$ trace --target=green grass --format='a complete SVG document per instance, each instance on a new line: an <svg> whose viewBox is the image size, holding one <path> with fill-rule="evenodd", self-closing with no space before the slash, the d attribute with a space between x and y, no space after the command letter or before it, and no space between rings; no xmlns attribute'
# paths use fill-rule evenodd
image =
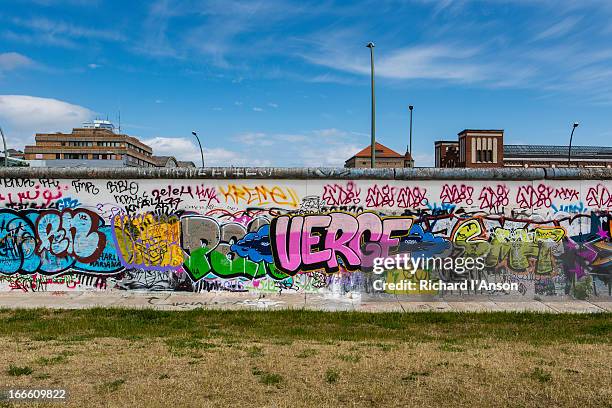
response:
<svg viewBox="0 0 612 408"><path fill-rule="evenodd" d="M401 313L328 312L314 311L219 311L213 310L167 311L95 308L82 310L56 310L38 309L0 310L0 336L36 340L83 341L104 337L128 339L169 338L167 345L174 349L186 349L214 347L212 343L205 343L200 339L228 341L265 338L272 342L286 342L305 340L321 342L354 341L369 341L375 339L382 344L387 341L441 341L450 352L473 340L518 341L538 345L566 341L577 343L608 344L612 343L612 314L541 314L532 312L444 313L437 312Z"/></svg>
<svg viewBox="0 0 612 408"><path fill-rule="evenodd" d="M283 382L283 378L280 374L268 372L257 367L252 367L251 371L253 375L259 377L259 382L265 385L279 385Z"/></svg>
<svg viewBox="0 0 612 408"><path fill-rule="evenodd" d="M67 360L66 356L62 355L57 355L57 356L46 358L48 357L42 357L36 360L36 363L42 366L46 366L50 365L66 363L68 361Z"/></svg>
<svg viewBox="0 0 612 408"><path fill-rule="evenodd" d="M361 360L361 356L360 355L350 354L341 354L337 356L340 360L351 363L357 363Z"/></svg>
<svg viewBox="0 0 612 408"><path fill-rule="evenodd" d="M332 384L337 382L339 380L340 374L338 370L334 368L330 368L326 371L325 376L325 380L328 384Z"/></svg>
<svg viewBox="0 0 612 408"><path fill-rule="evenodd" d="M10 376L19 376L28 375L32 374L33 371L31 367L25 366L21 367L19 366L10 365L8 369L7 370L7 374Z"/></svg>
<svg viewBox="0 0 612 408"><path fill-rule="evenodd" d="M123 379L117 379L117 380L106 382L103 383L99 388L100 391L113 392L117 391L125 382L125 380Z"/></svg>
<svg viewBox="0 0 612 408"><path fill-rule="evenodd" d="M283 382L283 377L279 374L266 372L261 375L259 380L262 384L269 385L277 385Z"/></svg>
<svg viewBox="0 0 612 408"><path fill-rule="evenodd" d="M552 381L552 374L545 370L540 367L536 367L530 374L529 376L533 379L538 381L541 383L546 383Z"/></svg>

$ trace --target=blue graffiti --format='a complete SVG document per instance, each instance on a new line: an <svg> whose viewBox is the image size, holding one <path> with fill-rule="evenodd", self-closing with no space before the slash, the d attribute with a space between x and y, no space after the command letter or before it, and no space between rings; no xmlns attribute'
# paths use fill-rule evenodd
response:
<svg viewBox="0 0 612 408"><path fill-rule="evenodd" d="M235 252L241 257L246 258L256 263L262 262L262 260L268 263L273 263L273 258L270 245L269 236L269 226L267 224L259 228L258 232L253 232L247 233L244 237L234 244L231 245L230 249Z"/></svg>
<svg viewBox="0 0 612 408"><path fill-rule="evenodd" d="M558 208L555 204L551 204L551 207L555 213L561 212L568 213L572 213L577 214L586 212L588 209L588 207L585 207L584 203L581 201L577 204L560 205Z"/></svg>
<svg viewBox="0 0 612 408"><path fill-rule="evenodd" d="M111 228L104 225L103 219L88 210L47 210L43 211L31 210L16 211L3 208L0 212L0 274L28 273L56 274L71 269L84 272L103 273L119 272L122 268L111 240Z"/></svg>
<svg viewBox="0 0 612 408"><path fill-rule="evenodd" d="M399 250L402 253L409 252L412 257L431 257L438 256L451 249L451 243L442 237L438 236L434 236L431 232L425 232L421 226L417 224L412 226L408 235L403 238L400 243Z"/></svg>

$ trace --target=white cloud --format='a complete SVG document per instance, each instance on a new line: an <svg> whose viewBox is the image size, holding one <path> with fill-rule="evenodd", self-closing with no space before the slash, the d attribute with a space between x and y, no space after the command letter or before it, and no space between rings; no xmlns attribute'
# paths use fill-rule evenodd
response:
<svg viewBox="0 0 612 408"><path fill-rule="evenodd" d="M348 133L344 131L334 128L327 128L329 129L325 129L315 130L311 132L316 136L324 137L328 138L346 136Z"/></svg>
<svg viewBox="0 0 612 408"><path fill-rule="evenodd" d="M262 108L258 107L253 107L252 110L256 112L262 112L263 110Z"/></svg>
<svg viewBox="0 0 612 408"><path fill-rule="evenodd" d="M242 106L243 104L244 103L240 101L236 101L235 100L234 105L238 106Z"/></svg>
<svg viewBox="0 0 612 408"><path fill-rule="evenodd" d="M8 52L6 53L0 53L0 73L13 70L24 67L31 67L35 65L34 61L28 57L18 53L14 52Z"/></svg>
<svg viewBox="0 0 612 408"><path fill-rule="evenodd" d="M156 99L154 102L157 104L162 104L163 102L163 100L161 99Z"/></svg>
<svg viewBox="0 0 612 408"><path fill-rule="evenodd" d="M273 141L269 139L265 133L257 132L253 132L249 133L245 133L237 136L233 139L245 145L251 145L268 146L273 144Z"/></svg>
<svg viewBox="0 0 612 408"><path fill-rule="evenodd" d="M155 137L142 141L153 148L154 155L169 156L173 156L180 160L188 160L200 165L201 161L200 151L197 142L185 138ZM205 165L209 166L270 166L270 160L253 159L247 154L223 148L211 148L203 146Z"/></svg>
<svg viewBox="0 0 612 408"><path fill-rule="evenodd" d="M33 141L35 133L66 131L78 126L84 121L91 119L93 112L84 107L55 99L21 95L0 95L0 119L4 125L9 144L21 148L25 144Z"/></svg>
<svg viewBox="0 0 612 408"><path fill-rule="evenodd" d="M279 106L278 104L274 103L268 103L268 107L269 106L273 108L278 108Z"/></svg>
<svg viewBox="0 0 612 408"><path fill-rule="evenodd" d="M88 64L88 67L92 69L96 69L101 67L101 65L93 63L89 63L91 64Z"/></svg>
<svg viewBox="0 0 612 408"><path fill-rule="evenodd" d="M237 135L227 139L231 148L225 147L208 147L206 141L202 138L206 166L285 166L289 167L308 166L342 167L347 159L363 148L365 144L361 145L364 137L353 134L355 133L332 128L306 131L294 134L280 133L249 132ZM190 160L199 165L201 160L199 148L195 139L184 138L156 137L142 141L152 147L155 155L171 155L180 160Z"/></svg>

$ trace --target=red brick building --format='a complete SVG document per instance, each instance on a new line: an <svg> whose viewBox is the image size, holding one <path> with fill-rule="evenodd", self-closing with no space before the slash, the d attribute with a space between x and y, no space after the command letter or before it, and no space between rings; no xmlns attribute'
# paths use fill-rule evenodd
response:
<svg viewBox="0 0 612 408"><path fill-rule="evenodd" d="M460 168L531 167L568 167L568 146L526 145L505 145L503 141L504 130L496 130L466 129L459 133L457 141L438 141L434 143L435 153L435 167ZM571 152L571 167L612 168L612 147L584 146L573 146Z"/></svg>
<svg viewBox="0 0 612 408"><path fill-rule="evenodd" d="M379 143L375 143L375 168L393 168L414 167L414 162L408 151L403 155ZM367 146L346 161L344 167L349 168L371 168L371 146Z"/></svg>

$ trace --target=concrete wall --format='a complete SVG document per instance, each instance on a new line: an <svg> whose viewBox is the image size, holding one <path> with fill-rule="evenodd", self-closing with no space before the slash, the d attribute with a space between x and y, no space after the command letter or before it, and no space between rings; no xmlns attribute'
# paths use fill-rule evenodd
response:
<svg viewBox="0 0 612 408"><path fill-rule="evenodd" d="M64 290L166 290L177 291L294 292L342 294L370 294L383 297L422 294L445 296L484 294L499 297L572 296L580 298L610 297L612 266L612 170L545 169L493 170L437 169L333 169L215 168L193 169L0 169L0 290L26 292ZM421 268L414 277L397 270L378 275L371 272L374 256L391 256L399 251L415 257L482 258L485 268L463 272L436 266ZM406 278L457 281L467 277L488 282L516 283L519 291L487 290L452 292L374 289L373 281L380 278L392 283Z"/></svg>

